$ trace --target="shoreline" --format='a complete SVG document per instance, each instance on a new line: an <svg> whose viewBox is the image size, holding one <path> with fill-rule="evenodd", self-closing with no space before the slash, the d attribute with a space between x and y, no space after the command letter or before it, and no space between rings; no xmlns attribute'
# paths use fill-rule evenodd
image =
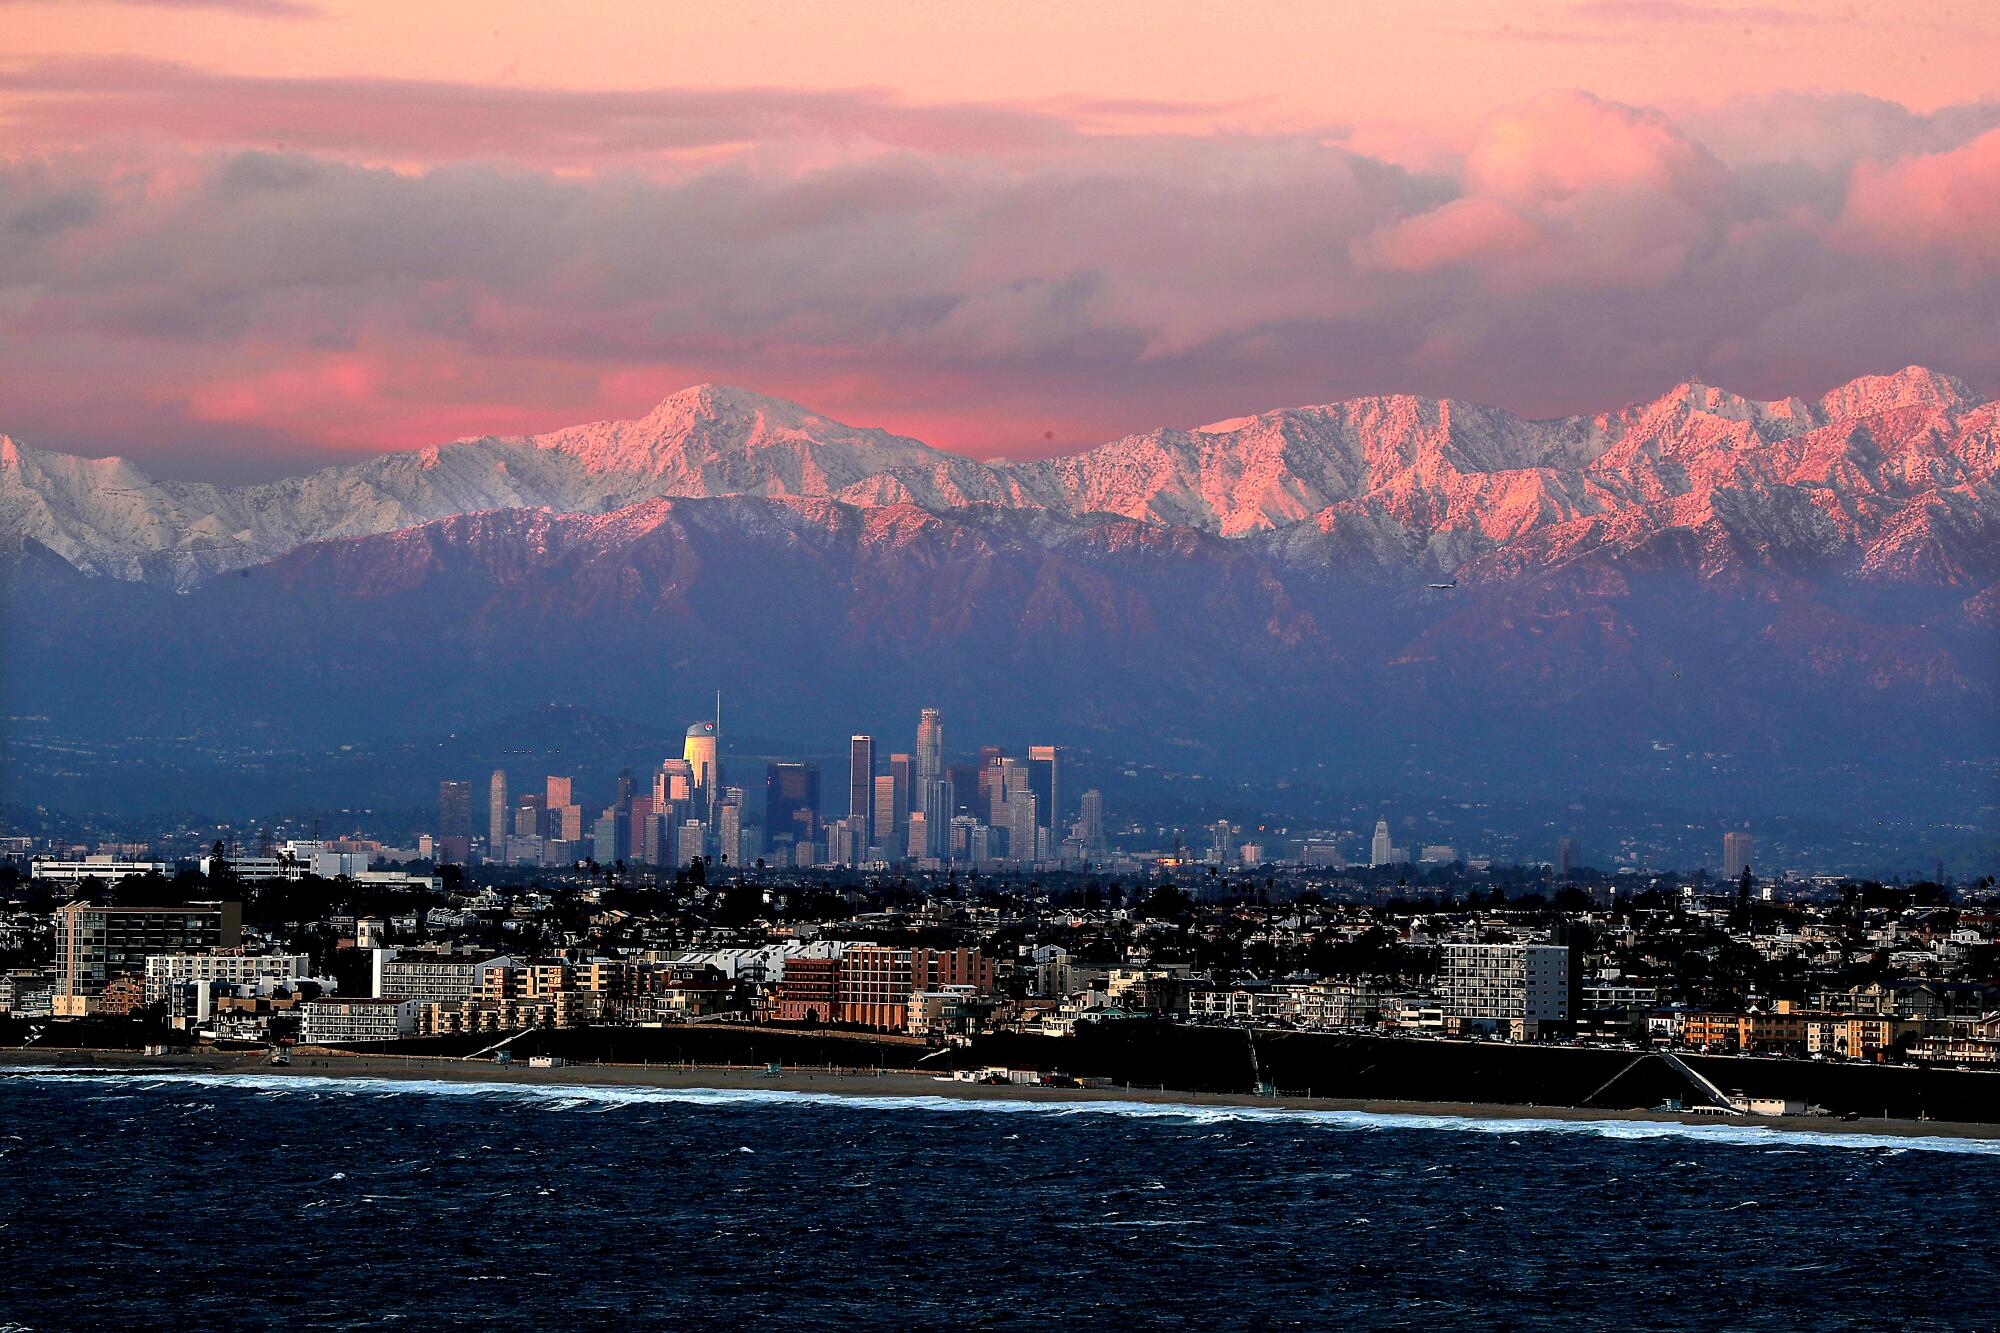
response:
<svg viewBox="0 0 2000 1333"><path fill-rule="evenodd" d="M1524 1104L1287 1097L1118 1086L1074 1088L977 1084L906 1072L789 1067L775 1076L760 1068L733 1066L575 1064L549 1069L449 1057L321 1054L298 1056L290 1066L270 1066L260 1052L151 1055L122 1051L15 1048L0 1050L0 1088L10 1073L137 1071L502 1084L529 1087L615 1087L814 1094L858 1099L928 1097L965 1101L1082 1104L1113 1102L1159 1107L1236 1108L1302 1112L1356 1112L1388 1116L1658 1124L1694 1128L1746 1128L1839 1135L2000 1141L2000 1124L1874 1118L1851 1121L1828 1117L1708 1116L1635 1109L1604 1109Z"/></svg>

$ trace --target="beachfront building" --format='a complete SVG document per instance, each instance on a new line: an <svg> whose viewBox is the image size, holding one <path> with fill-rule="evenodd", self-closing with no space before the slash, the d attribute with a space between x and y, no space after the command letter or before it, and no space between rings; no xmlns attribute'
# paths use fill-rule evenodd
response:
<svg viewBox="0 0 2000 1333"><path fill-rule="evenodd" d="M334 1045L392 1041L416 1034L420 1006L417 1000L391 997L324 997L305 1002L301 1041L307 1045Z"/></svg>
<svg viewBox="0 0 2000 1333"><path fill-rule="evenodd" d="M1515 1040L1536 1040L1549 1025L1565 1023L1570 1019L1569 949L1565 946L1540 944L1453 944L1442 945L1440 981L1447 1032L1461 1033L1496 1032Z"/></svg>

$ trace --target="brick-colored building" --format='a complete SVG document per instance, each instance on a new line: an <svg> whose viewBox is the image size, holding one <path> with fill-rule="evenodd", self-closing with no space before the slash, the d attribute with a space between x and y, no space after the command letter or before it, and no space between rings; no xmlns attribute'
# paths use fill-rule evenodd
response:
<svg viewBox="0 0 2000 1333"><path fill-rule="evenodd" d="M839 1020L841 958L796 957L786 963L783 979L779 984L773 1017L781 1022L833 1023Z"/></svg>
<svg viewBox="0 0 2000 1333"><path fill-rule="evenodd" d="M855 945L843 951L838 974L839 1020L846 1024L900 1032L908 1027L910 997L913 991L937 991L949 986L968 986L981 995L994 990L994 961L975 949L904 949L880 945Z"/></svg>

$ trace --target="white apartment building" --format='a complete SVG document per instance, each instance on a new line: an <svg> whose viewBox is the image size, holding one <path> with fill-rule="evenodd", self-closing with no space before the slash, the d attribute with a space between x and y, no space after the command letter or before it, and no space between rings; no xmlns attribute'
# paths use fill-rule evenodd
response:
<svg viewBox="0 0 2000 1333"><path fill-rule="evenodd" d="M414 999L370 997L366 998L321 998L308 1001L302 1006L304 1015L300 1041L307 1045L328 1045L391 1041L416 1034L420 1002Z"/></svg>
<svg viewBox="0 0 2000 1333"><path fill-rule="evenodd" d="M1440 986L1447 1025L1461 1031L1494 1028L1520 1040L1533 1040L1542 1024L1565 1022L1570 1018L1569 950L1565 945L1517 944L1446 944L1442 946Z"/></svg>
<svg viewBox="0 0 2000 1333"><path fill-rule="evenodd" d="M189 983L221 983L241 985L265 979L288 981L312 976L310 960L306 954L246 954L239 952L155 954L145 960L145 998L148 1005L164 1000L172 988Z"/></svg>

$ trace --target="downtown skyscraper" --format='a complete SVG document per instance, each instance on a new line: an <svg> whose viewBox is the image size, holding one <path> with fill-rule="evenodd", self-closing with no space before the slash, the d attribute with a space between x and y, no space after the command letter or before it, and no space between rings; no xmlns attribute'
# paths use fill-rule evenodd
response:
<svg viewBox="0 0 2000 1333"><path fill-rule="evenodd" d="M859 734L850 737L850 773L848 787L848 817L863 820L862 827L872 835L875 767L874 740L871 735Z"/></svg>

